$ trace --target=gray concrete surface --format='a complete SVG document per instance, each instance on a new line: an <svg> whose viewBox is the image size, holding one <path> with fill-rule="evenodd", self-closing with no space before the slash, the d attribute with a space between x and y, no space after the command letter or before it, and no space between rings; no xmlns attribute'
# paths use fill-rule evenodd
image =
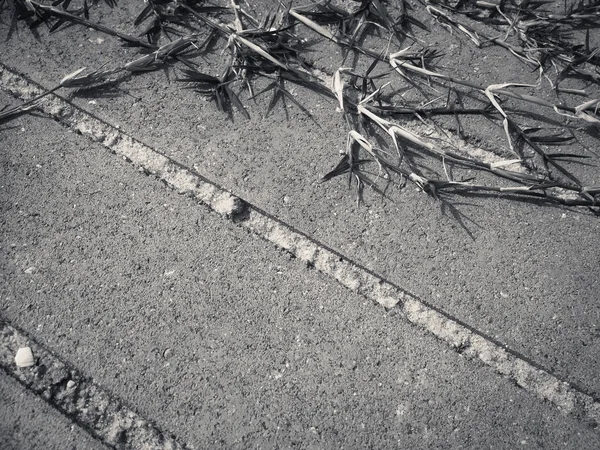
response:
<svg viewBox="0 0 600 450"><path fill-rule="evenodd" d="M338 161L338 148L346 143L344 121L333 113L331 104L309 92L295 88L322 128L292 108L289 122L282 122L281 110L263 120L268 98L249 104L250 122L236 116L234 123L216 111L215 106L172 81L178 74L171 71L169 80L160 71L127 80L109 92L79 93L74 102L191 167L249 201L381 275L532 360L595 397L600 395L600 363L596 356L600 347L600 288L596 271L600 258L595 246L600 228L597 218L587 212L540 206L490 198L470 198L457 205L471 237L447 209L445 213L438 202L411 188L400 193L389 191L395 203L367 196L368 207L356 208L354 195L347 190L344 180L319 185L315 182ZM108 37L99 45L96 32L72 27L37 39L22 27L0 59L48 87L77 68L132 60L134 53ZM124 0L117 9L94 8L94 18L130 32L139 4ZM506 60L489 48L490 56L476 76L481 83L506 81L507 71L513 76L513 68L497 62ZM328 45L315 58L324 69L331 70L342 57ZM577 172L591 184L598 184L597 168L578 167ZM477 136L473 137L492 147L501 145L498 136ZM466 64L476 55L466 49L457 61ZM534 75L519 70L519 81L530 81ZM207 67L214 70L215 63L208 58Z"/></svg>
<svg viewBox="0 0 600 450"><path fill-rule="evenodd" d="M108 450L108 448L72 422L40 398L24 388L16 381L0 370L0 449L5 450Z"/></svg>
<svg viewBox="0 0 600 450"><path fill-rule="evenodd" d="M97 145L47 119L24 116L2 127L0 134L2 227L0 314L123 400L138 412L197 448L564 448L591 449L598 445L597 432L526 393L490 370L455 353L429 335L404 322L395 313L373 305L189 199L178 195ZM1 93L0 104L13 102Z"/></svg>

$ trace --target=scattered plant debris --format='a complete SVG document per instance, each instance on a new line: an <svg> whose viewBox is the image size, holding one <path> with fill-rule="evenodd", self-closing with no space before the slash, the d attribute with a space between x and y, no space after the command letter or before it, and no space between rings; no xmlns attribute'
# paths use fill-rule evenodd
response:
<svg viewBox="0 0 600 450"><path fill-rule="evenodd" d="M250 118L243 102L268 93L272 94L265 116L280 102L287 108L286 101L310 117L309 109L293 96L285 85L292 83L314 91L329 99L331 106L342 113L348 128L348 139L338 164L321 179L326 182L343 175L357 188L359 202L366 186L385 197L387 184L394 182L401 187L410 182L429 195L442 199L450 195L494 195L514 198L536 198L539 202L599 208L600 186L589 185L578 178L568 167L591 156L577 152L549 152L548 146L578 145L577 132L600 127L600 98L589 97L585 88L565 87L566 80L579 80L597 90L600 80L600 49L591 47L589 35L600 27L600 0L566 1L561 12L551 2L519 0L422 0L420 6L433 25L439 25L482 51L489 46L501 47L509 57L540 74L536 86L502 81L486 86L435 67L444 49L430 47L414 31L429 32L429 22L417 16L409 1L358 0L352 1L322 0L304 5L294 2L278 2L270 13L259 19L242 0L229 0L218 5L196 0L145 0L134 22L137 32L128 35L93 21L91 7L99 0L0 0L0 9L11 11L11 33L21 20L32 30L44 25L53 33L70 24L91 28L136 49L141 55L114 66L88 70L81 68L63 78L57 86L21 106L0 111L0 122L33 109L43 97L60 89L85 88L101 84L116 77L154 71L171 64L179 69L178 83L214 100L219 110ZM417 133L403 122L414 119L417 125L444 134L432 119L438 116L454 117L459 135L463 133L460 117L477 115L492 119L502 127L511 156L490 162L455 146ZM318 70L303 56L310 45L299 31L301 27L343 48L343 66L330 75ZM447 91L445 106L409 105L396 98L383 80L396 76L417 90ZM223 72L217 76L210 74L197 56L202 52L217 51L228 56ZM550 128L529 126L519 113L520 105L535 105L541 116L561 125ZM348 62L353 54L373 59L366 73L359 73ZM386 47L376 51L363 44L374 33L386 39ZM477 100L478 107L464 107L459 102L459 89ZM425 161L438 161L446 177L431 175L439 172L424 167ZM530 94L546 82L555 98ZM254 81L261 76L271 80L267 87L255 94ZM477 183L476 173L492 175L499 183ZM452 168L467 170L471 176L455 179ZM104 0L108 7L116 7L116 0ZM374 74L375 69L384 67L384 73Z"/></svg>

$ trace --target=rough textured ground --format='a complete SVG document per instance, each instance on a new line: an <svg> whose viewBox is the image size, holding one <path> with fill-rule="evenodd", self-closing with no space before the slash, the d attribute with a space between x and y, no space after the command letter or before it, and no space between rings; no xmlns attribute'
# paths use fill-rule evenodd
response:
<svg viewBox="0 0 600 450"><path fill-rule="evenodd" d="M109 449L102 444L32 393L23 389L19 383L0 371L0 434L2 438L0 442L0 450L19 450L23 449L40 450L105 450Z"/></svg>
<svg viewBox="0 0 600 450"><path fill-rule="evenodd" d="M22 117L1 132L2 157L2 315L126 402L138 412L197 448L291 448L378 448L396 445L406 448L594 448L598 432L560 413L554 405L543 403L498 376L493 371L465 359L395 315L334 284L316 272L198 205L191 199L180 196L104 150L47 119Z"/></svg>
<svg viewBox="0 0 600 450"><path fill-rule="evenodd" d="M476 363L445 349L438 341L349 291L187 198L179 196L96 145L47 119L24 117L0 127L2 204L0 313L161 427L198 447L356 447L453 448L596 448L597 433L538 400ZM597 277L599 222L590 212L486 197L456 199L459 220L449 208L411 187L400 192L392 186L387 201L367 192L366 205L358 207L343 179L320 185L317 180L336 164L348 130L333 103L299 87L291 90L314 115L314 122L292 106L287 119L280 105L265 119L268 97L247 104L251 119L218 113L213 104L173 81L179 73L171 70L127 78L110 90L63 92L78 106L114 125L399 286L598 399L600 395L600 283ZM51 34L41 28L37 36L22 27L3 46L0 61L49 88L78 67L130 61L135 52L94 31L72 26ZM508 81L531 82L537 78L497 48L487 48L485 56L423 15L434 31L432 42L449 50L440 65L483 84ZM464 122L468 142L504 155L502 130L496 124L477 118ZM91 17L130 33L139 3L125 0L114 9L93 8ZM341 53L332 45L320 41L308 58L329 74L341 64ZM572 166L590 184L598 184L597 166ZM597 134L581 131L582 141L597 149ZM207 57L207 70L217 71L218 61ZM0 39L6 38L9 22L0 23ZM17 396L15 384L5 383L8 395ZM0 105L15 102L2 93ZM525 114L534 126L533 109Z"/></svg>
<svg viewBox="0 0 600 450"><path fill-rule="evenodd" d="M264 119L268 98L249 104L250 122L235 114L233 120L215 110L214 105L173 81L178 72L171 71L167 78L162 71L128 79L109 91L75 93L77 104L190 167L265 210L502 343L597 397L600 392L600 369L596 355L600 345L600 289L595 271L600 259L594 244L600 230L597 218L587 212L488 198L457 199L454 205L462 215L458 221L451 209L410 187L400 193L390 190L393 201L384 201L375 196L367 196L367 206L356 207L354 194L347 190L344 180L318 185L317 180L337 163L339 147L346 144L344 120L334 113L332 103L298 87L293 90L313 114L320 127L293 107L286 122L280 109ZM38 39L22 28L2 56L2 61L49 87L73 70L82 66L95 67L107 62L132 60L134 53L96 32L71 27L50 35L42 30ZM467 74L483 84L508 81L533 82L536 77L497 48L486 49L485 59L454 35L448 58L440 64L451 72L471 68ZM125 1L112 11L101 7L94 10L94 18L132 33L137 3ZM480 118L467 127L474 143L497 149L503 145L501 130ZM319 67L331 72L341 63L341 53L330 44L317 45L311 56ZM582 166L573 169L591 184L597 184L597 168ZM446 30L431 22L432 28L439 27L438 44L447 39ZM216 63L207 58L207 68L215 71Z"/></svg>

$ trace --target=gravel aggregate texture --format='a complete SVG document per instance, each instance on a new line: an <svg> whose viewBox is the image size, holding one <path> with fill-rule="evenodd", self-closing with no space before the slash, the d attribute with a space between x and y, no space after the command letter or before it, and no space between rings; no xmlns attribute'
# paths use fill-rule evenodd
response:
<svg viewBox="0 0 600 450"><path fill-rule="evenodd" d="M101 147L45 118L24 116L1 128L2 182L1 314L86 378L91 379L141 416L148 418L192 448L291 448L381 448L395 445L406 448L595 448L598 431L560 412L554 405L540 401L490 369L452 351L432 336L405 322L396 309L387 310L368 301L197 203L193 198L178 194ZM14 101L2 93L2 104Z"/></svg>

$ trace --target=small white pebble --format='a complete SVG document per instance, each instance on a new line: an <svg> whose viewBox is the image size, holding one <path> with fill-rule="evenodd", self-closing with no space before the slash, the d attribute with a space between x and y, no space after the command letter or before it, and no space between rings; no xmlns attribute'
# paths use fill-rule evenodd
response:
<svg viewBox="0 0 600 450"><path fill-rule="evenodd" d="M22 347L24 348L19 348L16 354L15 358L15 362L17 366L23 368L32 366L35 364L33 354L30 347Z"/></svg>

